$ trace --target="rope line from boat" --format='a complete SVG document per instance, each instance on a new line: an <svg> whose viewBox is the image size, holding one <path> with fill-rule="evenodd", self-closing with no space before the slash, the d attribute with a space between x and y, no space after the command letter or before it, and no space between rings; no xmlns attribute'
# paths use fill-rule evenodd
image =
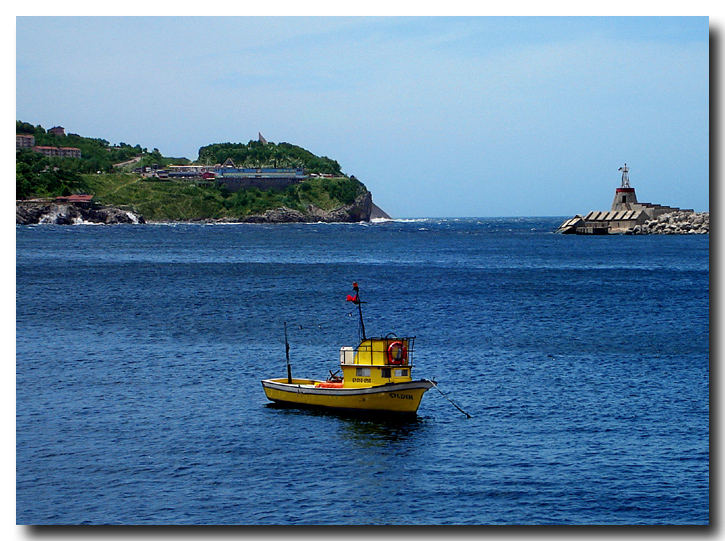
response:
<svg viewBox="0 0 725 541"><path fill-rule="evenodd" d="M290 332L295 334L295 331L306 331L310 334L316 334L322 337L329 337L331 336L338 337L340 333L338 327L339 317L325 320L314 320L289 321L288 324ZM362 341L363 331L358 318L358 314L348 310L342 313L343 317L350 318L354 318L358 319L357 324L357 328L358 340Z"/></svg>
<svg viewBox="0 0 725 541"><path fill-rule="evenodd" d="M467 418L472 418L472 416L460 407L442 391L440 389L436 383L436 382L430 379L425 379L425 381L427 381L433 385L439 393L451 403L454 407L467 416Z"/></svg>
<svg viewBox="0 0 725 541"><path fill-rule="evenodd" d="M315 331L325 333L332 333L336 331L335 327L339 326L340 317L324 319L319 319L290 321L288 320L290 331L298 330ZM348 311L342 312L341 315L348 318L352 318L358 315L349 310Z"/></svg>

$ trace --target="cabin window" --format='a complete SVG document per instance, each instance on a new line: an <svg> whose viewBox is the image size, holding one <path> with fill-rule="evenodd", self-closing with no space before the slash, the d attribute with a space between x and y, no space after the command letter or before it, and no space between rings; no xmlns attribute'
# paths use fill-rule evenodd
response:
<svg viewBox="0 0 725 541"><path fill-rule="evenodd" d="M369 377L370 375L370 368L368 367L363 368L359 367L357 368L356 369L356 376L363 377Z"/></svg>
<svg viewBox="0 0 725 541"><path fill-rule="evenodd" d="M382 368L381 371L381 377L384 378L389 378L391 377L391 373L390 368Z"/></svg>
<svg viewBox="0 0 725 541"><path fill-rule="evenodd" d="M408 375L408 370L406 369L395 369L394 373L395 377L407 377Z"/></svg>

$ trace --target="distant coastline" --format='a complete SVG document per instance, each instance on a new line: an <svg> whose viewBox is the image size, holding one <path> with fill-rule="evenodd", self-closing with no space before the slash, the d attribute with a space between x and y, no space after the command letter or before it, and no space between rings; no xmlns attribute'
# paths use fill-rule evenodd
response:
<svg viewBox="0 0 725 541"><path fill-rule="evenodd" d="M69 224L90 223L198 222L203 221L266 223L309 222L358 222L390 216L372 202L372 193L353 175L346 175L337 161L286 142L276 143L267 141L260 132L258 140L245 143L215 143L201 147L196 163L184 158L164 157L157 148L150 152L139 145L133 146L123 143L112 145L107 140L66 133L62 125L46 129L16 120L16 224L43 223Z"/></svg>
<svg viewBox="0 0 725 541"><path fill-rule="evenodd" d="M96 204L89 201L78 202L74 201L42 199L16 201L16 224L23 225L43 224L72 225L91 223L108 224L137 224L175 222L198 223L314 223L318 222L342 223L368 222L374 219L391 219L389 215L372 202L372 195L368 190L361 194L350 205L343 205L330 210L324 210L312 205L304 212L284 206L245 216L212 218L149 220L129 207L118 207Z"/></svg>

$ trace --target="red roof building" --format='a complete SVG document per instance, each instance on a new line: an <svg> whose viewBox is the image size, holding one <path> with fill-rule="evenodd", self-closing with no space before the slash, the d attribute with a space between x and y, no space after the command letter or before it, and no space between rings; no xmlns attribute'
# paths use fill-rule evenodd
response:
<svg viewBox="0 0 725 541"><path fill-rule="evenodd" d="M69 203L78 204L83 206L87 206L91 204L94 195L90 194L74 194L67 196L60 196L55 198L55 201L61 203Z"/></svg>

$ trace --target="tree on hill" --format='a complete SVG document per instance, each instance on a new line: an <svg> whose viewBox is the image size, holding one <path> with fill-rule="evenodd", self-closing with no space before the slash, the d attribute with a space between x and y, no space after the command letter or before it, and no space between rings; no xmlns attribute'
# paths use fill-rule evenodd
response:
<svg viewBox="0 0 725 541"><path fill-rule="evenodd" d="M336 161L324 156L320 157L299 146L284 142L277 144L271 142L266 144L252 140L246 144L240 143L218 143L204 146L199 149L198 163L207 164L222 163L230 157L238 167L301 167L310 173L321 173L342 176L340 164Z"/></svg>
<svg viewBox="0 0 725 541"><path fill-rule="evenodd" d="M25 122L20 121L16 121L16 134L35 135L36 129L32 124Z"/></svg>
<svg viewBox="0 0 725 541"><path fill-rule="evenodd" d="M79 160L70 158L49 158L41 154L28 150L21 150L16 155L16 198L21 199L37 196L45 197L81 193L87 191L87 186L80 173Z"/></svg>

